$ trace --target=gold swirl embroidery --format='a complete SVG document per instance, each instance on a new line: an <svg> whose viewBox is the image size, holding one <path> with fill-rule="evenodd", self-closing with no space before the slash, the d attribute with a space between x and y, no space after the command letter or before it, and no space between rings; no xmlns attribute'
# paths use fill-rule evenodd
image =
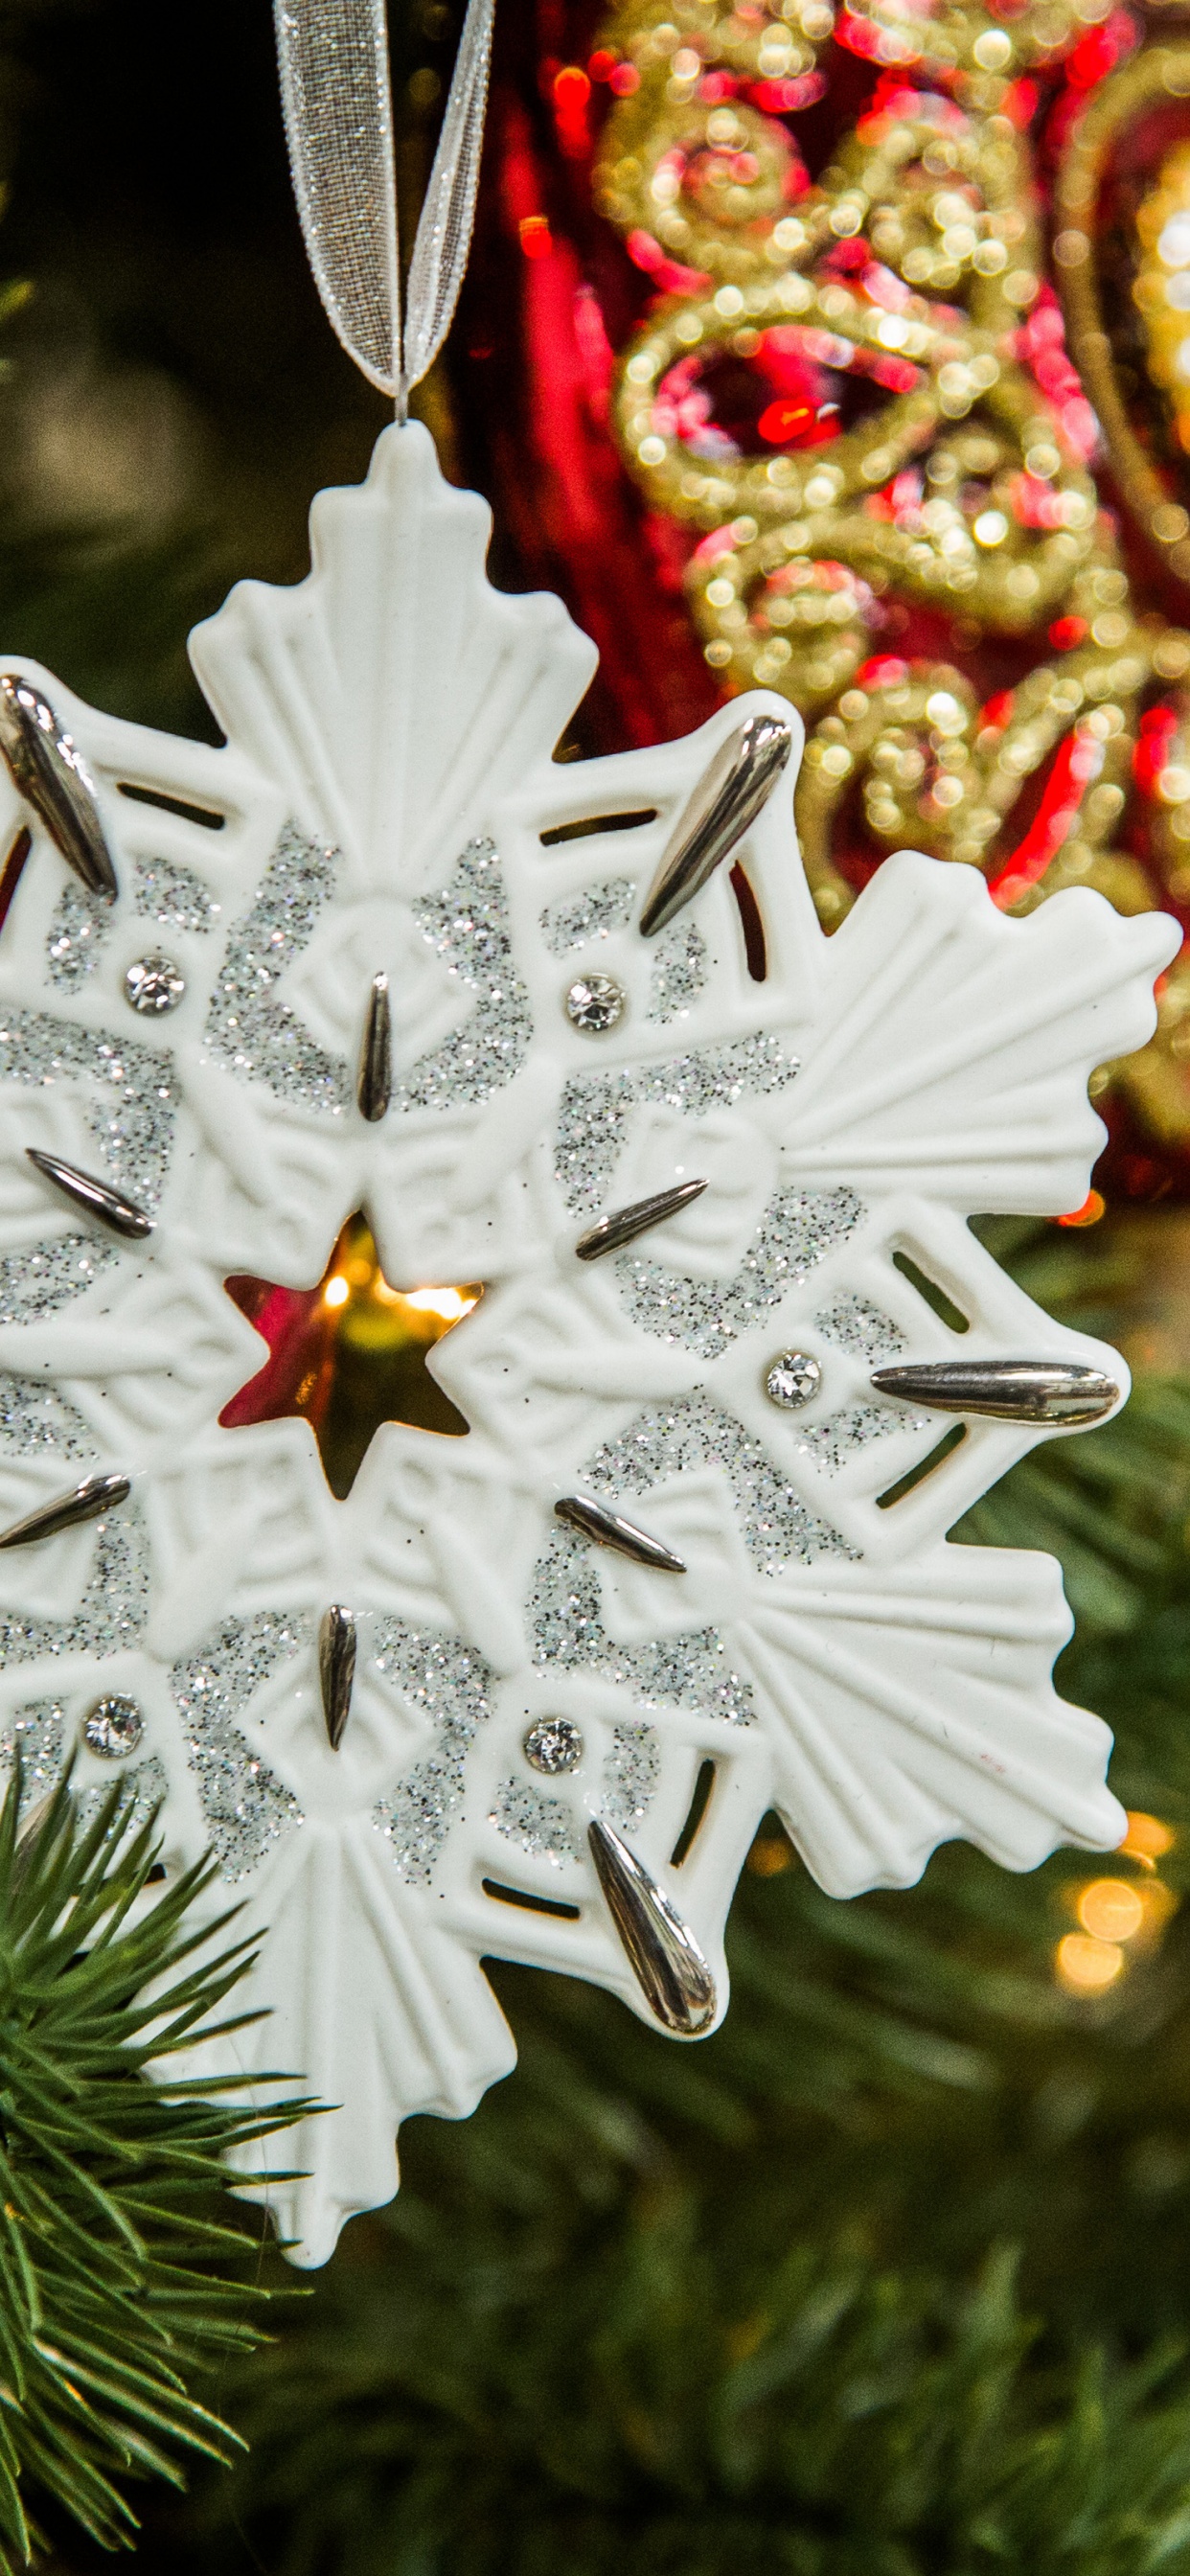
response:
<svg viewBox="0 0 1190 2576"><path fill-rule="evenodd" d="M1059 310L1041 283L1042 253L1030 148L1013 120L1009 82L1028 66L1047 65L1107 14L1108 0L1030 0L1007 27L979 6L948 0L920 19L894 0L850 0L842 40L885 72L878 96L811 188L789 131L766 107L794 108L822 90L815 57L832 24L823 0L775 0L723 10L712 0L626 0L604 41L631 70L606 126L595 176L596 201L667 287L620 358L612 407L618 444L651 505L689 527L688 600L707 660L731 690L768 685L813 719L798 794L799 830L821 918L833 927L856 893L834 863L831 838L847 799L877 855L903 842L984 870L1005 909L1026 910L1064 884L1092 884L1127 912L1158 900L1146 870L1112 841L1129 792L1142 691L1190 673L1190 638L1137 611L1086 462L1095 426L1063 351ZM1158 91L1190 93L1190 57L1167 46L1109 78L1073 130L1059 177L1056 252L1072 344L1113 443L1117 424L1104 413L1101 323L1077 233L1089 224L1102 155L1123 114ZM886 605L903 600L946 611L974 641L1050 630L1046 659L983 706L964 672L947 662L906 661L882 644ZM1160 1035L1123 1076L1164 1133L1189 1130L1190 971L1175 968L1165 987ZM1155 865L1190 897L1190 700L1184 842L1173 811L1153 837ZM1149 528L1177 570L1188 520L1144 459ZM750 374L768 400L740 437L731 432L731 398ZM1012 841L1020 791L1045 772L1028 827ZM936 86L895 86L898 68Z"/></svg>

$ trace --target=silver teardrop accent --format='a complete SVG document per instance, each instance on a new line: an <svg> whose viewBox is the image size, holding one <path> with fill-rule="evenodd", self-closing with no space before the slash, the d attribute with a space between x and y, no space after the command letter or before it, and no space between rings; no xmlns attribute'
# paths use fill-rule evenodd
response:
<svg viewBox="0 0 1190 2576"><path fill-rule="evenodd" d="M339 1750L350 1712L356 1661L356 1630L354 1617L341 1606L333 1605L323 1614L318 1633L319 1672L324 1719L328 1740L333 1750Z"/></svg>
<svg viewBox="0 0 1190 2576"><path fill-rule="evenodd" d="M113 1190L104 1182L39 1149L25 1148L27 1157L66 1197L89 1213L101 1219L127 1239L141 1239L153 1231L153 1220L139 1207Z"/></svg>
<svg viewBox="0 0 1190 2576"><path fill-rule="evenodd" d="M612 1827L596 1819L589 1824L589 1843L603 1895L637 1982L657 2020L670 2032L693 2038L703 2033L714 2019L717 2003L714 1977L694 1935L637 1857Z"/></svg>
<svg viewBox="0 0 1190 2576"><path fill-rule="evenodd" d="M117 878L96 803L93 785L81 754L38 689L18 673L0 673L0 749L19 794L32 807L67 863L90 891L114 899L118 892Z"/></svg>
<svg viewBox="0 0 1190 2576"><path fill-rule="evenodd" d="M690 799L661 862L640 917L640 932L648 938L663 929L693 898L742 839L766 801L792 750L793 734L790 725L767 713L749 718L719 748Z"/></svg>
<svg viewBox="0 0 1190 2576"><path fill-rule="evenodd" d="M871 1382L877 1391L948 1413L980 1415L1029 1423L1058 1424L1090 1423L1106 1415L1120 1400L1120 1387L1098 1370L1082 1364L1019 1360L976 1360L886 1367L873 1372Z"/></svg>
<svg viewBox="0 0 1190 2576"><path fill-rule="evenodd" d="M115 1508L126 1500L131 1490L129 1478L118 1475L89 1478L71 1492L41 1507L0 1533L0 1550L28 1545L95 1517L106 1510Z"/></svg>
<svg viewBox="0 0 1190 2576"><path fill-rule="evenodd" d="M555 1503L555 1515L585 1536L654 1570L686 1572L685 1564L661 1542L606 1507L581 1496L567 1496Z"/></svg>
<svg viewBox="0 0 1190 2576"><path fill-rule="evenodd" d="M357 1078L357 1103L362 1116L372 1124L385 1117L391 1094L391 1018L387 974L379 973L372 980L367 1018Z"/></svg>
<svg viewBox="0 0 1190 2576"><path fill-rule="evenodd" d="M605 1216L583 1235L575 1246L576 1256L586 1263L622 1248L641 1234L671 1217L702 1194L708 1186L707 1180L699 1179L675 1187L626 1206Z"/></svg>

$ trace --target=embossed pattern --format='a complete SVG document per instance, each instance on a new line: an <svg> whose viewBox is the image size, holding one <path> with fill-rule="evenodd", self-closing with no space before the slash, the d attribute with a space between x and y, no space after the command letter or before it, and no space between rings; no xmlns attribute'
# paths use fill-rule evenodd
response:
<svg viewBox="0 0 1190 2576"><path fill-rule="evenodd" d="M703 1964L706 2014L664 2025L692 2038L726 2006L723 1924L750 1827L776 1803L809 1866L834 1893L912 1879L938 1841L964 1833L1016 1868L1065 1839L1110 1845L1119 1831L1100 1723L1055 1698L1049 1672L1067 1625L1056 1568L943 1545L944 1531L1046 1426L976 1419L943 1467L914 1483L937 1431L870 1387L875 1364L947 1362L956 1336L893 1258L905 1245L968 1326L962 1354L1120 1367L1099 1345L1054 1326L1003 1278L968 1229L974 1210L1075 1205L1101 1132L1085 1096L1089 1069L1145 1038L1168 932L1073 893L1021 923L997 915L974 871L893 859L828 943L795 857L787 771L740 844L767 936L768 977L751 982L723 867L653 943L631 909L728 734L769 700L748 700L689 740L586 765L580 813L633 817L631 877L573 836L575 779L551 757L593 661L557 603L484 586L485 513L440 480L423 430L386 431L366 485L315 504L312 577L296 594L244 586L192 644L226 746L159 742L149 773L180 811L113 798L111 781L147 775L144 738L52 691L97 783L124 894L81 982L55 976L65 863L40 824L0 942L1 1523L12 1526L91 1474L128 1479L122 1505L0 1558L0 1758L48 1782L71 1754L85 1813L115 1770L84 1734L99 1699L134 1702L144 1721L124 1793L158 1820L167 1872L212 1847L261 1947L245 2000L266 2017L234 2041L238 2072L290 2067L336 2109L295 2135L284 2187L244 2174L310 2263L326 2259L344 2216L392 2193L397 2124L418 2109L462 2116L514 2054L480 1962L494 1954L592 1978L653 2015L590 1845L619 1835L658 1916ZM384 1278L414 1300L439 1280L486 1283L427 1361L467 1438L385 1415L343 1500L328 1492L312 1423L315 1389L280 1416L220 1420L263 1356L228 1279L339 1297L329 1252L363 1208ZM115 1243L48 1196L27 1147L107 1176L155 1218L149 1237ZM157 923L185 988L148 1043L121 992L127 958L158 940L133 924ZM391 989L392 1095L383 1115L363 1117L354 1092L365 1004L378 973ZM665 1555L659 1572L561 1525L554 1504L577 1494L642 1523ZM317 1641L334 1604L357 1642L348 1724L329 1740ZM576 1225L661 1196L665 1223L603 1262L578 1258ZM589 968L625 996L614 1026L571 1027L562 995ZM813 1361L806 1402L785 1412L765 1395L765 1372L782 1349ZM525 1749L564 1719L568 1762L546 1778ZM673 1875L706 1762L716 1785ZM186 805L226 817L217 834L185 820Z"/></svg>

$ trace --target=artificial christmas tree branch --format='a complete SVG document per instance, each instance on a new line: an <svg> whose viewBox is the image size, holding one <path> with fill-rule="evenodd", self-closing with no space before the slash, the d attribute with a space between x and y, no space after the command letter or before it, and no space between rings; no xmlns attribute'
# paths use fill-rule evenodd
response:
<svg viewBox="0 0 1190 2576"><path fill-rule="evenodd" d="M0 2570L7 2576L32 2560L43 2499L66 2513L106 2549L130 2543L138 2522L127 2484L152 2476L183 2484L180 2454L228 2460L239 2438L192 2393L195 2378L258 2342L265 2292L251 2282L257 2232L218 2213L224 2156L285 2126L295 2109L238 2097L235 2084L152 2079L181 2050L239 2025L220 2011L250 1961L250 1943L224 1940L236 1909L198 1923L194 1910L213 1874L203 1863L156 1890L157 1845L152 1818L138 1828L132 1803L115 1787L86 1829L80 1826L67 1780L22 1835L19 1767L0 1811Z"/></svg>

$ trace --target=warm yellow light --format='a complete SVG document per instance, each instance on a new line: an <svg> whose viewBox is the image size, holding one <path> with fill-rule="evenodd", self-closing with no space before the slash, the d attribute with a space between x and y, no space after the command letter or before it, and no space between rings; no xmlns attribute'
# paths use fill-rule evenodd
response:
<svg viewBox="0 0 1190 2576"><path fill-rule="evenodd" d="M1110 1943L1126 1942L1135 1936L1144 1921L1144 1905L1139 1889L1128 1881L1102 1877L1085 1885L1077 1898L1076 1911L1083 1930L1098 1940Z"/></svg>
<svg viewBox="0 0 1190 2576"><path fill-rule="evenodd" d="M1173 1829L1158 1818L1143 1811L1128 1811L1128 1833L1119 1847L1121 1853L1140 1862L1150 1870L1171 1849L1176 1839Z"/></svg>
<svg viewBox="0 0 1190 2576"><path fill-rule="evenodd" d="M234 1274L225 1281L230 1297L269 1345L270 1359L224 1408L219 1418L225 1429L300 1416L311 1424L331 1493L345 1499L377 1430L388 1422L448 1438L465 1437L470 1425L427 1364L437 1344L470 1314L485 1293L482 1281L415 1288L410 1297L384 1279L374 1237L364 1212L358 1210L340 1230L321 1277L307 1289L295 1290L246 1274Z"/></svg>
<svg viewBox="0 0 1190 2576"><path fill-rule="evenodd" d="M477 1301L475 1294L465 1294L455 1287L443 1286L408 1292L403 1301L416 1311L430 1313L449 1324L455 1323L471 1311Z"/></svg>
<svg viewBox="0 0 1190 2576"><path fill-rule="evenodd" d="M755 1838L748 1855L747 1866L752 1873L765 1877L781 1873L789 1866L793 1856L791 1846L784 1836L763 1834Z"/></svg>
<svg viewBox="0 0 1190 2576"><path fill-rule="evenodd" d="M1138 1891L1143 1910L1145 1931L1157 1935L1179 1907L1181 1900L1174 1890L1155 1878L1140 1884Z"/></svg>
<svg viewBox="0 0 1190 2576"><path fill-rule="evenodd" d="M1075 1992L1089 1993L1105 1989L1119 1977L1125 1965L1125 1955L1120 1946L1078 1933L1070 1933L1057 1944L1056 1967L1061 1980Z"/></svg>

